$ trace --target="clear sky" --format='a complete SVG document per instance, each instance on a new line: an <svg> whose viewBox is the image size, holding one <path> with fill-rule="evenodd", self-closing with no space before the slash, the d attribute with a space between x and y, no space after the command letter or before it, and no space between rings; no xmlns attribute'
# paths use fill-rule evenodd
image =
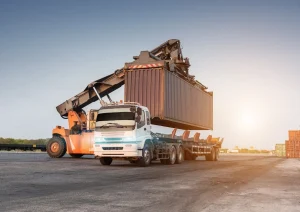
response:
<svg viewBox="0 0 300 212"><path fill-rule="evenodd" d="M84 89L90 82L103 77L132 60L132 56L138 55L141 50L150 50L165 41L172 38L181 39L184 56L190 58L191 65L190 72L202 83L214 92L214 131L201 132L202 138L212 133L213 136L224 137L224 147L233 147L237 145L241 147L274 148L275 143L283 143L287 138L289 129L299 129L300 122L300 1L175 1L77 1L73 0L53 1L28 1L0 0L0 106L1 114L0 137L29 138L42 138L51 137L52 128L58 125L67 126L67 121L61 118L56 110L56 106ZM123 88L111 95L116 100L123 99ZM98 102L89 107L99 107ZM170 128L162 131L170 133ZM156 126L154 130L162 130Z"/></svg>

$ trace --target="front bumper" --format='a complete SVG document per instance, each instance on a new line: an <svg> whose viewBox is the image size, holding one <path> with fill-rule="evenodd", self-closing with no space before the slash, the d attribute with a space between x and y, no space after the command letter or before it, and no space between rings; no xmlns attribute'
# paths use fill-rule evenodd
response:
<svg viewBox="0 0 300 212"><path fill-rule="evenodd" d="M117 157L122 158L141 157L142 155L142 150L138 144L95 144L94 149L94 154L96 158L99 157Z"/></svg>

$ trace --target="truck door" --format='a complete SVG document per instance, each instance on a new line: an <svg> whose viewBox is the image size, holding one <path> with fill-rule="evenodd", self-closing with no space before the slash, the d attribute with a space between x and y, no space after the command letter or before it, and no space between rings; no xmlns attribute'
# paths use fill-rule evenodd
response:
<svg viewBox="0 0 300 212"><path fill-rule="evenodd" d="M140 115L140 119L137 122L137 137L142 137L147 135L147 130L146 121L145 112L146 111L142 110Z"/></svg>
<svg viewBox="0 0 300 212"><path fill-rule="evenodd" d="M150 134L151 128L150 114L149 111L146 111L146 133L149 134Z"/></svg>

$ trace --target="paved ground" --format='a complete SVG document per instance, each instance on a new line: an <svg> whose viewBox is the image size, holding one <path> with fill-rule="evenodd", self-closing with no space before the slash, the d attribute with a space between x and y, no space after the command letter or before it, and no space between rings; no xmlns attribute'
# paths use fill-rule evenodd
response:
<svg viewBox="0 0 300 212"><path fill-rule="evenodd" d="M82 159L63 158L59 159L51 159L45 154L19 154L0 152L0 211L108 211L112 212L117 211L170 211L174 212L179 211L187 212L200 211L208 212L217 211L300 211L300 159L283 159L274 157L232 156L222 156L220 162L206 162L199 157L199 161L187 161L180 165L168 166L157 163L147 168L140 168L125 162L118 162L108 167L101 166L98 160L88 158Z"/></svg>

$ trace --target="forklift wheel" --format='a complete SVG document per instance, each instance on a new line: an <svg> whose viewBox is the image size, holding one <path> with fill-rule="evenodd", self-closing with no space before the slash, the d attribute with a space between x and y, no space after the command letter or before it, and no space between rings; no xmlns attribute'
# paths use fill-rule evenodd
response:
<svg viewBox="0 0 300 212"><path fill-rule="evenodd" d="M58 136L53 136L48 142L46 146L46 149L49 156L53 158L60 158L64 156L66 152L67 146L66 148L66 143L64 139Z"/></svg>

